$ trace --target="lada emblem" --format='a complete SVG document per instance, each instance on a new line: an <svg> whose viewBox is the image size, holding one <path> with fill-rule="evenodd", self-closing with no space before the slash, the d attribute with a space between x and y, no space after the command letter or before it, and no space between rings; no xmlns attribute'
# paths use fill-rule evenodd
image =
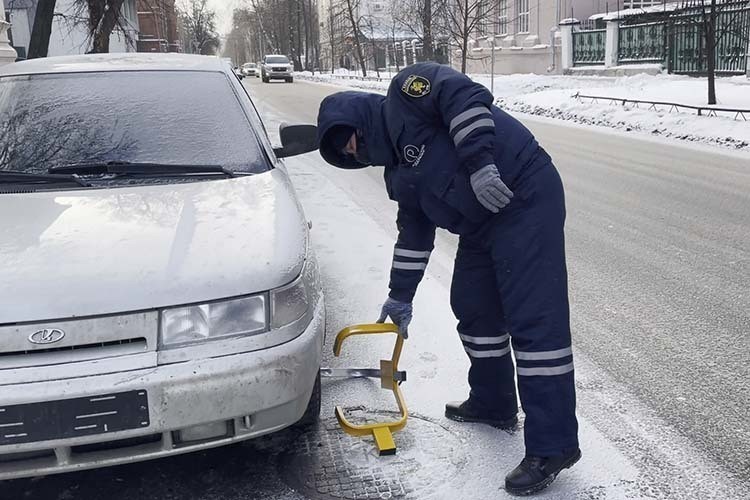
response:
<svg viewBox="0 0 750 500"><path fill-rule="evenodd" d="M28 339L31 343L38 344L50 344L58 342L65 337L65 331L58 329L44 329L35 332L29 335Z"/></svg>

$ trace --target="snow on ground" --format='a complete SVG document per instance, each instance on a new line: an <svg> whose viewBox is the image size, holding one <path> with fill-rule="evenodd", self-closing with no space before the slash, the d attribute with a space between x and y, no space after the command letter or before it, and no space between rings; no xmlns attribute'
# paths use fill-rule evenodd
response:
<svg viewBox="0 0 750 500"><path fill-rule="evenodd" d="M650 110L648 105L623 104L574 98L576 94L618 98L672 102L687 105L704 105L707 100L707 84L705 79L671 75L640 75L624 77L567 76L519 74L495 76L494 93L498 105L507 111L539 116L612 129L717 146L750 152L750 112L745 114L746 121L732 113L717 112L718 116L698 116L695 110L671 110L665 105ZM750 110L750 78L740 77L720 78L717 82L718 106ZM381 73L382 79L363 81L351 78L353 73L339 73L335 75L302 73L300 77L317 82L341 85L365 90L385 92L390 74ZM492 79L487 75L473 75L472 78L490 88Z"/></svg>

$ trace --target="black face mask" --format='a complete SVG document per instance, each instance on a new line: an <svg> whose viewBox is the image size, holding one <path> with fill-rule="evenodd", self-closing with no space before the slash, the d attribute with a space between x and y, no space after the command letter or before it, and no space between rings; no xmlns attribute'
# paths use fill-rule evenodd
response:
<svg viewBox="0 0 750 500"><path fill-rule="evenodd" d="M371 163L369 152L365 141L362 133L358 129L356 138L357 142L357 151L354 157L357 162L363 165L370 165Z"/></svg>

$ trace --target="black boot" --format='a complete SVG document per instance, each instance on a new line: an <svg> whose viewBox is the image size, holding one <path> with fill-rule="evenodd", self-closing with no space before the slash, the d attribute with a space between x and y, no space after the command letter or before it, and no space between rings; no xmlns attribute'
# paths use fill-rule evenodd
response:
<svg viewBox="0 0 750 500"><path fill-rule="evenodd" d="M529 495L541 491L552 483L560 471L572 467L581 457L581 450L577 448L573 451L559 456L543 457L526 456L518 466L506 476L505 489L512 494L522 496Z"/></svg>
<svg viewBox="0 0 750 500"><path fill-rule="evenodd" d="M445 409L445 416L453 421L484 423L503 430L510 430L514 429L518 422L515 412L511 414L503 413L488 408L475 400L470 398L463 402L456 401L447 403Z"/></svg>

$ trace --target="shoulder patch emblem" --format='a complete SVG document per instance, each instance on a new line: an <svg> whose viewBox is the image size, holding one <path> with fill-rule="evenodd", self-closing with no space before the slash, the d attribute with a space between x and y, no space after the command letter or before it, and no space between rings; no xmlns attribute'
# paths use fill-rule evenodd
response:
<svg viewBox="0 0 750 500"><path fill-rule="evenodd" d="M401 91L412 97L422 97L429 94L431 90L431 85L428 79L424 77L416 75L412 75L407 78L402 86Z"/></svg>

